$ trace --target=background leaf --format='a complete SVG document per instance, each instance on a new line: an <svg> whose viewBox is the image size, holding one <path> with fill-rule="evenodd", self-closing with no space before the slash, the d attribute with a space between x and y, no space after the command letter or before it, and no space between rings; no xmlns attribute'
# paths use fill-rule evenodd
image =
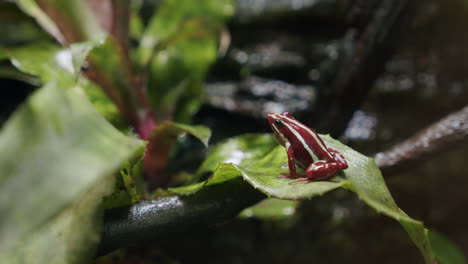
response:
<svg viewBox="0 0 468 264"><path fill-rule="evenodd" d="M0 146L3 155L0 159L0 216L0 232L2 236L0 240L0 256L9 263L82 263L91 256L92 250L98 240L99 220L96 210L103 196L107 194L113 185L111 174L119 168L122 163L143 147L143 142L135 138L124 136L105 121L93 108L79 87L75 86L67 89L57 82L50 82L30 97L27 101L5 124L0 134Z"/></svg>
<svg viewBox="0 0 468 264"><path fill-rule="evenodd" d="M63 49L56 45L46 42L39 43L13 48L8 48L0 47L0 53L5 54L5 58L10 58L11 63L18 69L23 72L39 77L43 83L51 81L55 81L66 85L70 80L74 80L74 78L70 78L74 73L72 61L72 53L67 49Z"/></svg>
<svg viewBox="0 0 468 264"><path fill-rule="evenodd" d="M42 11L34 0L18 0L17 3L20 8L27 14L34 18L40 24L42 28L50 34L61 43L64 43L65 39L60 31L53 21Z"/></svg>
<svg viewBox="0 0 468 264"><path fill-rule="evenodd" d="M62 44L70 44L76 42L99 39L104 37L105 34L101 27L107 22L97 20L109 20L108 15L101 9L96 6L91 7L86 3L92 3L87 1L73 0L21 0L17 2L24 11L36 19L41 26L58 40ZM93 11L101 11L100 16L96 16Z"/></svg>
<svg viewBox="0 0 468 264"><path fill-rule="evenodd" d="M39 82L34 76L32 84L37 85L51 81L56 81L67 87L72 83L79 83L98 112L115 125L120 128L124 128L125 126L116 106L102 90L102 89L85 78L81 78L81 67L85 59L90 51L97 46L105 44L104 40L96 40L87 42L72 44L69 49L60 47L51 43L45 42L13 48L0 47L0 54L4 54L4 58L9 58L14 66L22 72L39 77ZM41 63L36 62L41 61Z"/></svg>
<svg viewBox="0 0 468 264"><path fill-rule="evenodd" d="M270 199L265 199L255 205L251 207L247 208L240 213L240 217L250 218L252 217L265 220L280 219L285 219L290 217L294 214L296 210L298 205L298 201L288 200L284 200L273 198L268 198Z"/></svg>
<svg viewBox="0 0 468 264"><path fill-rule="evenodd" d="M169 152L179 136L185 134L189 134L197 138L206 146L211 135L211 130L203 126L193 126L175 123L170 121L166 121L162 123L152 132L144 158L145 176L151 187L165 186L169 182L170 176L166 170L167 161L169 157Z"/></svg>
<svg viewBox="0 0 468 264"><path fill-rule="evenodd" d="M183 0L165 0L153 17L144 33L137 55L138 65L144 69L148 69L148 89L151 102L155 111L159 115L159 119L172 119L179 122L187 122L201 104L202 88L202 83L209 67L217 57L219 35L223 27L224 20L232 14L234 9L231 0L204 0L188 2Z"/></svg>
<svg viewBox="0 0 468 264"><path fill-rule="evenodd" d="M443 264L462 264L466 263L465 257L461 251L453 242L448 239L443 235L437 232L429 230L427 234L430 242L434 251L434 253L438 260Z"/></svg>

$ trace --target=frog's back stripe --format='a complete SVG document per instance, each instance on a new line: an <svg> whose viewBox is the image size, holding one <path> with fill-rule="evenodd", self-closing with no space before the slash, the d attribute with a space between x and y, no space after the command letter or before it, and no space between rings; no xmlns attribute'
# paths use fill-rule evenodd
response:
<svg viewBox="0 0 468 264"><path fill-rule="evenodd" d="M307 127L295 119L285 116L281 116L288 120L292 125L285 123L284 124L300 141L302 145L312 157L314 154L319 157L328 161L333 160L333 158L322 139L319 137L317 133L310 128ZM316 149L315 153L309 146L309 144L314 144L313 149Z"/></svg>

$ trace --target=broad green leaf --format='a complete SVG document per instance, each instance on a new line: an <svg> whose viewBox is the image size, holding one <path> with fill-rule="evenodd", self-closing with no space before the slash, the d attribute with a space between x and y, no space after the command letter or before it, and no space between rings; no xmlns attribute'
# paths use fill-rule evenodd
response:
<svg viewBox="0 0 468 264"><path fill-rule="evenodd" d="M196 178L199 178L203 174L209 172L213 172L213 174L208 181L206 181L191 185L169 189L169 194L190 195L204 187L213 184L219 184L225 181L241 176L240 171L236 168L234 164L239 164L243 166L248 166L248 164L255 163L259 159L269 153L277 144L275 139L269 135L247 134L235 138L229 139L214 147L210 154L205 160L196 173Z"/></svg>
<svg viewBox="0 0 468 264"><path fill-rule="evenodd" d="M23 72L39 77L43 83L54 81L66 84L69 82L70 78L74 73L72 62L72 53L67 49L63 49L56 45L45 42L19 47L11 48L0 47L0 53L6 54L4 56L10 58L11 63L18 69Z"/></svg>
<svg viewBox="0 0 468 264"><path fill-rule="evenodd" d="M186 123L201 104L202 88L202 83L208 69L217 57L218 40L225 19L233 13L232 0L202 0L198 1L168 0L163 3L151 20L143 35L141 43L137 53L138 66L144 69L149 68L148 89L152 106L161 117L173 116L173 120Z"/></svg>
<svg viewBox="0 0 468 264"><path fill-rule="evenodd" d="M284 200L273 198L263 200L257 204L242 211L239 216L246 218L250 218L252 217L262 219L283 219L291 217L295 212L298 205L298 201L288 200Z"/></svg>
<svg viewBox="0 0 468 264"><path fill-rule="evenodd" d="M201 0L196 2L180 0L166 0L158 9L154 16L152 17L148 26L143 36L139 52L140 65L146 65L150 61L155 48L165 41L173 37L180 32L182 24L195 18L196 19L211 19L215 21L222 21L233 14L234 10L233 4L231 0Z"/></svg>
<svg viewBox="0 0 468 264"><path fill-rule="evenodd" d="M439 260L441 264L465 264L466 262L465 258L461 250L447 238L441 234L437 232L433 231L428 231L427 235L430 242L434 251L435 256Z"/></svg>
<svg viewBox="0 0 468 264"><path fill-rule="evenodd" d="M0 159L0 216L0 234L0 254L6 263L83 263L88 260L98 240L99 220L97 209L102 197L113 187L113 174L119 167L145 144L141 141L121 134L101 117L94 109L78 86L63 87L56 82L50 82L30 97L24 105L19 108L5 124L0 133L0 146L3 155Z"/></svg>
<svg viewBox="0 0 468 264"><path fill-rule="evenodd" d="M246 167L249 163L256 162L274 149L278 144L274 138L267 134L262 135L246 134L235 138L229 139L218 145L213 148L210 154L199 168L196 174L201 174L210 171L214 171L219 163L231 163Z"/></svg>
<svg viewBox="0 0 468 264"><path fill-rule="evenodd" d="M197 192L203 188L213 185L222 184L231 180L241 177L241 175L237 168L231 163L220 163L213 173L209 180L205 181L195 184L174 188L169 188L166 193L163 192L163 196L176 194L179 195L189 195L193 194Z"/></svg>
<svg viewBox="0 0 468 264"><path fill-rule="evenodd" d="M92 8L88 6L87 1L75 0L21 0L17 2L24 11L36 19L41 26L52 35L61 43L64 44L98 39L104 37L104 32L100 27L105 24L104 20L110 21L106 13L102 12L99 17L94 14L98 10L92 10L101 6L97 5ZM98 20L103 20L100 24Z"/></svg>
<svg viewBox="0 0 468 264"><path fill-rule="evenodd" d="M17 45L27 43L29 43L33 41L44 40L48 38L47 34L37 25L36 21L19 9L17 4L10 1L0 1L0 24L2 25L0 28L0 45Z"/></svg>
<svg viewBox="0 0 468 264"><path fill-rule="evenodd" d="M427 230L422 223L409 217L397 206L386 186L380 171L373 160L344 145L328 136L321 136L327 145L343 154L350 167L328 181L320 181L309 183L302 183L288 184L293 180L289 179L279 178L281 172L288 172L281 165L288 163L285 149L279 146L270 151L271 144L258 144L249 149L248 146L249 142L269 142L268 136L272 143L274 139L272 135L245 135L229 140L216 147L214 152L210 155L202 166L200 171L214 170L213 175L206 181L194 185L171 189L171 192L179 194L191 194L210 184L221 184L237 178L239 174L255 188L270 197L279 199L296 200L309 199L340 187L347 189L357 194L361 200L377 211L397 220L406 230L424 257L426 263L450 259L448 263L458 263L456 258L447 258L455 254L448 252L456 252L449 243L438 244L429 239ZM230 162L238 162L238 164L225 163L230 157L250 157ZM444 255L434 253L444 251ZM219 162L215 169L213 165Z"/></svg>
<svg viewBox="0 0 468 264"><path fill-rule="evenodd" d="M36 1L32 0L18 0L17 3L20 8L26 13L35 19L42 28L50 34L61 43L64 43L64 38L62 34L56 25L37 5Z"/></svg>
<svg viewBox="0 0 468 264"><path fill-rule="evenodd" d="M88 54L92 49L99 45L104 45L103 40L98 40L74 44L67 48L62 48L54 44L44 42L13 48L0 47L0 53L5 58L9 58L14 66L22 72L38 77L43 84L50 81L57 81L65 86L69 85L70 81L77 82L83 89L99 113L114 124L121 127L123 122L115 105L102 90L102 89L86 79L79 76L82 74L80 68ZM31 84L38 85L37 79L31 77Z"/></svg>
<svg viewBox="0 0 468 264"><path fill-rule="evenodd" d="M345 185L348 182L337 177L332 181L321 181L308 184L288 184L288 182L292 180L279 178L280 173L289 171L280 167L287 163L286 151L281 146L278 146L252 166L246 167L236 166L243 176L245 180L249 182L254 187L268 196L283 199L297 200L302 199L309 199L315 196L320 195Z"/></svg>

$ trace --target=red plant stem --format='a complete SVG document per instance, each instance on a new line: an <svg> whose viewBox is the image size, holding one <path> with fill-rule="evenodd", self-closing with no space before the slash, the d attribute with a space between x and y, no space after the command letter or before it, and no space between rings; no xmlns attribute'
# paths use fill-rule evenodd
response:
<svg viewBox="0 0 468 264"><path fill-rule="evenodd" d="M157 122L142 82L135 78L129 53L128 34L129 14L128 10L129 2L125 0L117 0L113 2L102 2L98 3L83 1L69 1L67 7L75 7L77 12L64 13L62 5L50 0L39 0L38 4L41 8L55 23L62 35L59 40L62 45L91 40L101 36L103 31L113 36L108 39L109 49L115 49L115 53L110 55L117 57L117 63L111 64L106 62L106 58L91 55L87 58L91 69L85 74L100 86L116 105L124 119L133 126L140 137L145 140L149 139L151 133L156 126ZM93 26L77 21L85 16L81 13L91 11L98 22ZM95 3L92 7L88 5Z"/></svg>

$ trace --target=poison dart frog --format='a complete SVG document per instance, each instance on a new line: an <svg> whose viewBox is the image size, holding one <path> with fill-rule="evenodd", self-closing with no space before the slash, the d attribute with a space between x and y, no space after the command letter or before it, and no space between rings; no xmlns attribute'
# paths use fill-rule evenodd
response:
<svg viewBox="0 0 468 264"><path fill-rule="evenodd" d="M282 173L284 178L295 179L300 178L297 180L289 182L289 184L300 182L308 183L319 180L325 180L331 178L341 171L347 169L348 165L342 154L335 150L327 147L324 142L316 132L298 121L289 112L284 112L278 114L272 113L267 116L270 125L278 142L287 149L289 173ZM306 170L304 175L298 174L296 171L296 165Z"/></svg>

